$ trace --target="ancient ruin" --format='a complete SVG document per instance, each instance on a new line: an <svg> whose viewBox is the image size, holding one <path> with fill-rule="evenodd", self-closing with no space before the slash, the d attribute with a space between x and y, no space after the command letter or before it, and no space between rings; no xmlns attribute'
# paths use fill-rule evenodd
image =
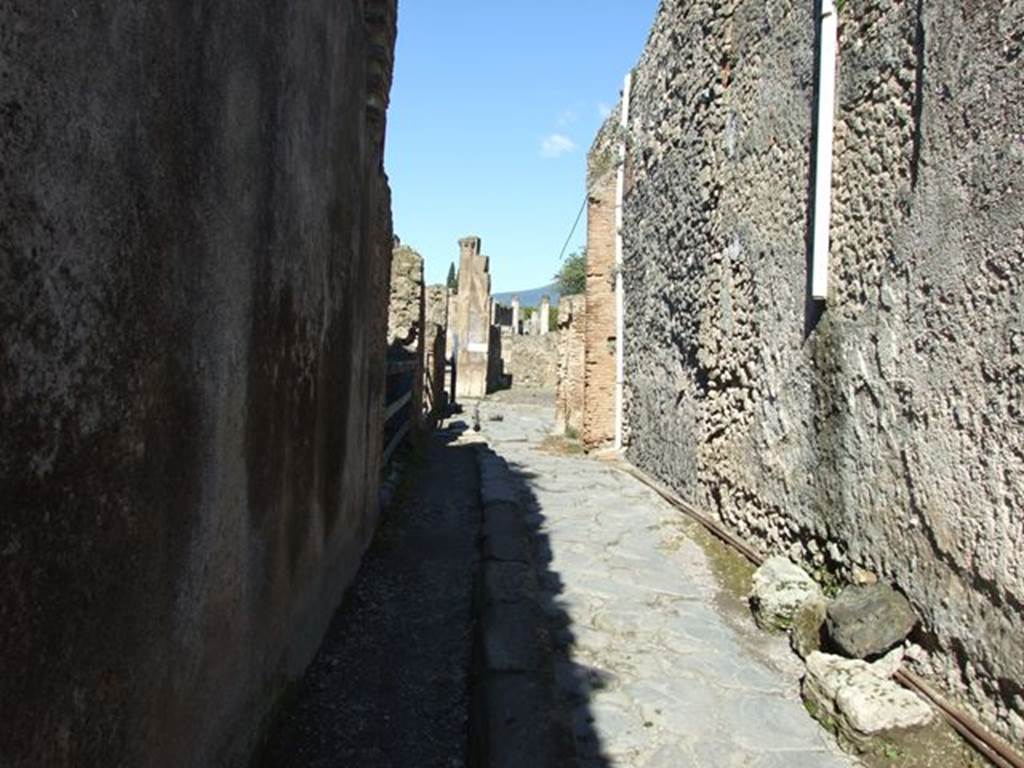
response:
<svg viewBox="0 0 1024 768"><path fill-rule="evenodd" d="M628 54L604 40L644 3L611 3L597 15L581 0L538 23L515 4L402 10L410 74L394 91L415 96L398 122L390 105L399 7L395 0L302 3L92 4L6 0L0 13L0 768L414 766L762 766L766 768L1024 768L1024 55L1024 3L991 1L761 3L661 0L638 60L623 61L621 85L603 82L604 102L573 100L520 99L504 114L515 88L547 88L537 70L577 78ZM441 70L485 18L492 52ZM496 285L541 286L492 296L491 262L476 235L450 243L472 221L489 228ZM582 145L592 136L585 177L565 187ZM395 217L416 248L395 237L388 167L396 182ZM528 38L535 68L510 67ZM521 142L524 124L552 131Z"/></svg>
<svg viewBox="0 0 1024 768"><path fill-rule="evenodd" d="M458 368L457 397L480 398L487 394L490 365L491 290L488 260L481 252L481 241L479 237L470 236L459 239L460 255L459 280L458 293L454 299L453 346Z"/></svg>
<svg viewBox="0 0 1024 768"><path fill-rule="evenodd" d="M836 111L830 269L825 303L810 293L808 234L816 222L807 206L816 82L810 77L816 40L810 4L763 25L760 16L716 16L716 2L663 2L651 38L626 88L626 130L616 109L596 138L590 157L584 443L594 447L612 440L615 327L612 268L616 169L626 178L620 231L623 239L625 456L766 552L783 553L825 581L850 579L858 568L883 575L904 592L920 616L929 660L916 666L1006 736L1024 740L1021 548L1016 546L1024 505L1010 489L1024 469L1017 447L1022 422L1009 403L1021 399L1019 328L1022 207L1019 198L1001 197L982 178L992 172L1018 183L1024 176L1019 161L997 168L988 149L1004 141L1007 109L1019 128L1023 79L1008 76L1006 49L983 23L961 23L956 1L919 5L869 2L840 11L841 88ZM1003 71L981 97L972 76ZM963 104L973 104L970 130L958 123ZM958 64L952 46L979 52ZM617 151L621 141L630 149L623 166Z"/></svg>
<svg viewBox="0 0 1024 768"><path fill-rule="evenodd" d="M321 4L287 18L274 5L225 3L196 15L157 5L100 4L78 11L63 4L16 0L0 8L3 88L0 195L0 401L4 415L0 448L0 764L7 766L172 766L245 765L284 691L304 673L375 529L381 455L389 272L392 247L390 194L382 163L396 21L394 0L365 0L341 15ZM283 73L322 72L316 79Z"/></svg>
<svg viewBox="0 0 1024 768"><path fill-rule="evenodd" d="M610 120L596 140L588 158L587 257L586 276L585 347L586 373L584 381L585 394L582 439L584 445L591 449L611 445L615 436L616 326L615 279L615 199L617 172L614 121Z"/></svg>

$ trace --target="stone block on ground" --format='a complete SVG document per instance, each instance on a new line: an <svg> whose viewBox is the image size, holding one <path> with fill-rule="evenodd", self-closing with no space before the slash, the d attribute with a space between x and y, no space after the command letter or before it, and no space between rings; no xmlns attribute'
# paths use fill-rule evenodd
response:
<svg viewBox="0 0 1024 768"><path fill-rule="evenodd" d="M791 625L794 614L801 605L809 599L821 597L822 593L818 584L801 568L784 556L774 556L765 561L753 575L750 602L756 621L762 628L772 630L787 630Z"/></svg>
<svg viewBox="0 0 1024 768"><path fill-rule="evenodd" d="M792 618L790 630L790 644L792 648L801 658L806 659L810 653L821 650L828 601L822 596L812 596L803 602L795 611Z"/></svg>
<svg viewBox="0 0 1024 768"><path fill-rule="evenodd" d="M917 617L907 598L887 584L879 584L846 587L828 606L826 623L829 638L836 648L844 654L853 658L867 658L883 653L903 641L917 623Z"/></svg>
<svg viewBox="0 0 1024 768"><path fill-rule="evenodd" d="M488 675L485 681L483 706L486 725L486 764L492 768L520 768L524 766L551 768L575 764L575 752L571 729L558 709L555 689L550 683L535 676L505 673Z"/></svg>
<svg viewBox="0 0 1024 768"><path fill-rule="evenodd" d="M934 719L935 711L914 693L903 688L890 678L898 664L888 658L875 664L814 651L807 657L807 668L803 683L803 692L817 718L831 717L840 734L857 744L867 736L873 736L897 729L906 729L927 725Z"/></svg>
<svg viewBox="0 0 1024 768"><path fill-rule="evenodd" d="M543 616L537 604L527 602L486 607L481 618L484 660L486 670L498 672L533 672L539 670L550 653L550 642L543 625Z"/></svg>
<svg viewBox="0 0 1024 768"><path fill-rule="evenodd" d="M483 596L484 604L513 603L536 599L538 594L536 578L531 565L519 562L488 561L483 564Z"/></svg>
<svg viewBox="0 0 1024 768"><path fill-rule="evenodd" d="M517 482L504 460L489 449L482 449L479 463L480 471L480 490L482 502L486 505L500 502L515 504L519 502Z"/></svg>

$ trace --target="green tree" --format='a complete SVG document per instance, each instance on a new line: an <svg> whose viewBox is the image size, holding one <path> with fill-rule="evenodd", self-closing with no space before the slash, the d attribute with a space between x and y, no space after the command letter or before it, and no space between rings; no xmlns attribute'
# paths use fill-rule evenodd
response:
<svg viewBox="0 0 1024 768"><path fill-rule="evenodd" d="M560 295L571 295L584 293L586 285L586 248L582 248L567 256L559 270L554 276Z"/></svg>
<svg viewBox="0 0 1024 768"><path fill-rule="evenodd" d="M458 283L454 262L452 262L447 275L446 284L448 288L454 292L457 291Z"/></svg>

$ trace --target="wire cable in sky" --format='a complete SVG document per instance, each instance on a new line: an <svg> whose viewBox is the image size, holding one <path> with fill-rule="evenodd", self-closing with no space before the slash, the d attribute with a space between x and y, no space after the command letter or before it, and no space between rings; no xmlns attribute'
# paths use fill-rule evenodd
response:
<svg viewBox="0 0 1024 768"><path fill-rule="evenodd" d="M567 248L575 232L581 218L587 202L587 195L584 195L579 211L573 224L570 232L563 245L557 261L561 263Z"/></svg>

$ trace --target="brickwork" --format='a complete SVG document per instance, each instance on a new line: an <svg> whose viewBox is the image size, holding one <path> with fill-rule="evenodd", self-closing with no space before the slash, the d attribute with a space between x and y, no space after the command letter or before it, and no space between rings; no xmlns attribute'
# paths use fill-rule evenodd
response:
<svg viewBox="0 0 1024 768"><path fill-rule="evenodd" d="M614 440L615 345L616 339L614 278L615 238L614 216L616 175L614 163L609 160L613 151L610 131L604 131L597 139L588 159L589 183L587 246L585 333L585 392L582 437L585 448L597 448Z"/></svg>
<svg viewBox="0 0 1024 768"><path fill-rule="evenodd" d="M557 433L582 433L585 395L584 388L585 362L585 323L586 295L561 296L559 307L557 333L557 373L555 427Z"/></svg>

